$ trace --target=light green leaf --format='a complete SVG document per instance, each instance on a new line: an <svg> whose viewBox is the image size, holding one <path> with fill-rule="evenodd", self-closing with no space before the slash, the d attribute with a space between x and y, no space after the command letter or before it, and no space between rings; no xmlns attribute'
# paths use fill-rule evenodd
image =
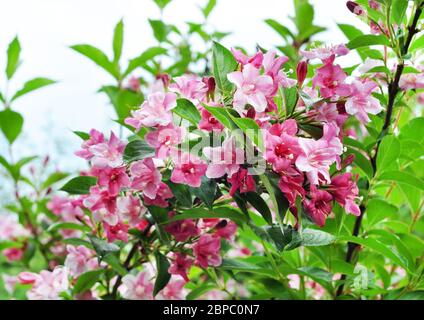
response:
<svg viewBox="0 0 424 320"><path fill-rule="evenodd" d="M123 77L125 77L138 67L142 67L150 60L159 55L166 54L167 50L163 48L157 47L151 47L135 58L130 60L127 68L123 75Z"/></svg>
<svg viewBox="0 0 424 320"><path fill-rule="evenodd" d="M167 258L162 254L158 251L156 251L154 255L155 255L156 264L157 270L157 275L156 280L154 285L153 296L156 296L168 283L171 277L171 276L168 271L170 264Z"/></svg>
<svg viewBox="0 0 424 320"><path fill-rule="evenodd" d="M16 92L12 98L11 101L13 101L17 99L22 96L46 86L56 83L56 81L47 78L43 78L39 77L40 78L35 78L26 82L23 87L23 88Z"/></svg>
<svg viewBox="0 0 424 320"><path fill-rule="evenodd" d="M198 110L190 100L184 99L180 98L182 99L177 99L177 106L172 111L181 117L189 121L195 126L197 126L201 120L201 116Z"/></svg>
<svg viewBox="0 0 424 320"><path fill-rule="evenodd" d="M233 85L227 78L227 74L234 71L237 66L237 62L230 51L220 44L214 41L212 50L213 54L212 61L213 68L213 72L216 82L218 88L224 93L228 93L232 91Z"/></svg>
<svg viewBox="0 0 424 320"><path fill-rule="evenodd" d="M182 213L176 215L167 221L165 222L168 223L180 220L191 219L214 218L226 218L234 221L240 223L247 221L246 215L241 214L238 210L228 207L221 206L223 207L218 207L213 210L209 210L200 208L195 208L182 211Z"/></svg>
<svg viewBox="0 0 424 320"><path fill-rule="evenodd" d="M379 147L377 157L377 170L382 173L386 168L391 166L392 163L396 162L399 157L400 153L400 143L397 138L392 135L390 135L383 138Z"/></svg>
<svg viewBox="0 0 424 320"><path fill-rule="evenodd" d="M421 190L424 190L424 181L421 179L415 176L405 172L397 171L385 171L379 176L379 180L386 181L393 181L407 184Z"/></svg>
<svg viewBox="0 0 424 320"><path fill-rule="evenodd" d="M287 41L290 39L294 39L295 38L292 32L286 27L275 20L273 19L266 19L265 22L267 24L278 33L281 37Z"/></svg>
<svg viewBox="0 0 424 320"><path fill-rule="evenodd" d="M357 48L369 46L374 45L379 45L390 46L390 43L388 39L385 35L361 35L350 41L347 45L348 48L352 50Z"/></svg>
<svg viewBox="0 0 424 320"><path fill-rule="evenodd" d="M20 64L20 59L19 61L21 49L18 37L15 37L9 45L8 49L7 50L7 60L6 73L7 79L11 79L16 71Z"/></svg>
<svg viewBox="0 0 424 320"><path fill-rule="evenodd" d="M73 289L73 293L76 294L82 293L91 289L99 279L104 272L103 268L98 270L94 270L86 272L79 276L75 285Z"/></svg>
<svg viewBox="0 0 424 320"><path fill-rule="evenodd" d="M124 30L124 26L122 18L117 24L114 31L113 42L114 62L118 63L122 53L123 44Z"/></svg>
<svg viewBox="0 0 424 320"><path fill-rule="evenodd" d="M155 154L155 149L151 147L143 140L138 140L138 139L128 143L124 151L124 161L129 162L133 162L139 160L145 159L146 158L153 157Z"/></svg>
<svg viewBox="0 0 424 320"><path fill-rule="evenodd" d="M89 194L90 190L91 187L95 185L97 181L97 177L87 176L80 176L72 179L65 184L60 190L66 192L70 194Z"/></svg>
<svg viewBox="0 0 424 320"><path fill-rule="evenodd" d="M58 222L49 226L48 230L46 231L51 232L62 229L69 230L77 230L85 232L90 232L91 230L89 227L82 224L80 224L69 222Z"/></svg>
<svg viewBox="0 0 424 320"><path fill-rule="evenodd" d="M205 18L208 18L210 14L215 7L217 2L216 0L209 0L206 5L202 10L203 13Z"/></svg>
<svg viewBox="0 0 424 320"><path fill-rule="evenodd" d="M24 121L24 118L17 112L13 111L9 109L4 109L6 110L0 111L0 128L3 133L10 144L14 144L13 143L21 133Z"/></svg>

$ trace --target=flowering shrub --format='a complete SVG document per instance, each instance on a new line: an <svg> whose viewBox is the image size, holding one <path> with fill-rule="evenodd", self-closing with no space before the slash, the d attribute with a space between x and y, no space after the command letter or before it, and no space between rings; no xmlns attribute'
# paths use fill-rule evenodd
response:
<svg viewBox="0 0 424 320"><path fill-rule="evenodd" d="M196 72L191 67L191 51L165 69L161 63L171 42L169 36L176 29L158 20L150 21L159 45L146 51L122 69L119 64L123 41L123 21L115 27L113 60L91 45L78 45L71 47L95 62L115 78L117 86L104 86L101 91L108 95L116 111L119 132L103 133L93 129L89 132L74 132L83 140L75 155L87 161L89 167L60 188L68 194L43 194L43 207L32 209L41 203L17 197L20 206L13 211L26 214L19 221L10 215L0 220L0 236L3 253L9 261L23 261L22 269L40 269L31 265L28 244L33 243L44 258L45 270L37 272L22 271L16 277L4 277L10 289L16 281L25 287L28 299L240 299L419 298L423 297L423 267L422 172L422 95L424 72L419 55L423 47L422 22L423 1L348 1L346 7L371 27L371 34L365 34L350 25L338 25L349 40L347 44L323 45L310 42L310 38L324 29L313 24L313 9L307 1L299 0L295 2L295 32L273 20L265 21L288 42L277 51L261 49L251 55L237 48L228 49L217 42L211 44L211 72ZM361 56L362 64L343 69L338 59L353 56L354 50ZM131 75L138 67L154 74L155 80L149 84ZM66 177L61 175L46 179L43 188ZM210 1L203 11L206 19L216 2ZM157 1L163 11L167 2ZM204 36L206 42L217 37Z"/></svg>

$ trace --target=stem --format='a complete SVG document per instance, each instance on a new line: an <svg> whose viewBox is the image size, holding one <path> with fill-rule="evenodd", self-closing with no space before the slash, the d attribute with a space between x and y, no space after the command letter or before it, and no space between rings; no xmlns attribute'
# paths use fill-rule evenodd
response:
<svg viewBox="0 0 424 320"><path fill-rule="evenodd" d="M395 76L388 86L388 104L384 123L376 147L375 152L371 160L373 168L373 178L376 174L376 162L380 144L384 136L388 133L391 122L395 100L399 91L399 81L404 69L404 65L403 56L407 54L409 47L414 36L420 30L417 30L417 25L424 6L424 2L421 2L418 6L414 14L413 20L408 28L408 34L404 45L400 51L402 56L399 57L398 64L396 69ZM354 236L358 236L360 230L363 217L366 211L366 208L363 203L360 207L361 209L361 214L356 219L352 235ZM348 264L352 261L353 253L359 245L354 243L349 242L345 260ZM343 274L340 279L342 282L338 288L336 293L336 297L342 295L344 290L344 282L347 276ZM370 189L370 184L366 187Z"/></svg>

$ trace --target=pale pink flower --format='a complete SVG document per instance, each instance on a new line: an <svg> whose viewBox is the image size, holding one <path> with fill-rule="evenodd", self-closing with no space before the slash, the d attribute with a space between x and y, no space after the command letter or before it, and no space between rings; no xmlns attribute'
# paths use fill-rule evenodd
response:
<svg viewBox="0 0 424 320"><path fill-rule="evenodd" d="M317 225L321 227L325 226L326 217L332 212L332 207L331 203L333 199L330 193L326 191L317 189L314 185L311 185L310 196L312 197L309 199L305 199L303 203L305 209L308 214Z"/></svg>
<svg viewBox="0 0 424 320"><path fill-rule="evenodd" d="M226 174L230 177L239 170L240 164L244 163L244 150L236 147L235 140L232 138L228 138L222 142L222 146L214 147L205 147L203 150L204 155L210 160L207 171L206 172L206 176L211 179L221 177Z"/></svg>
<svg viewBox="0 0 424 320"><path fill-rule="evenodd" d="M117 208L116 203L117 195L111 195L108 190L102 189L97 186L90 187L90 195L83 200L84 206L91 210L95 219L100 222L102 221L106 222L111 225L115 225L118 221L118 217L116 211Z"/></svg>
<svg viewBox="0 0 424 320"><path fill-rule="evenodd" d="M184 300L186 295L187 295L187 291L184 287L184 286L186 282L182 280L176 279L173 276L171 279L165 287L159 292L155 298L158 300Z"/></svg>
<svg viewBox="0 0 424 320"><path fill-rule="evenodd" d="M207 85L201 79L196 76L191 74L187 74L179 77L174 78L175 83L170 84L169 87L170 90L179 93L183 98L189 99L204 100L206 96L208 89Z"/></svg>
<svg viewBox="0 0 424 320"><path fill-rule="evenodd" d="M299 155L295 163L297 168L301 171L306 172L309 180L313 184L318 184L320 180L324 179L327 183L331 182L329 171L330 165L337 161L337 162L341 161L339 156L343 153L343 146L338 137L337 138L339 130L334 124L330 123L331 124L324 124L323 129L324 133L322 138L318 140L303 138L299 138L299 144L303 151L303 154Z"/></svg>
<svg viewBox="0 0 424 320"><path fill-rule="evenodd" d="M198 127L199 129L209 131L209 132L216 131L221 132L224 128L224 126L210 113L204 108L202 108L201 111L201 120L199 123Z"/></svg>
<svg viewBox="0 0 424 320"><path fill-rule="evenodd" d="M174 167L170 178L173 183L186 184L192 187L199 187L201 184L201 179L205 174L207 169L207 165L204 161L200 159L195 156L188 153L178 153L173 155Z"/></svg>
<svg viewBox="0 0 424 320"><path fill-rule="evenodd" d="M118 167L113 168L109 167L103 167L101 168L97 167L93 167L90 173L94 176L98 178L97 183L99 186L107 188L108 192L112 195L118 195L122 188L129 187L130 183L130 179L126 172L126 166Z"/></svg>
<svg viewBox="0 0 424 320"><path fill-rule="evenodd" d="M76 220L77 217L81 219L84 215L82 208L82 204L77 200L73 200L68 198L55 195L47 204L47 208L52 211L56 215L61 216L62 220L71 222Z"/></svg>
<svg viewBox="0 0 424 320"><path fill-rule="evenodd" d="M139 110L132 111L131 116L125 119L125 123L133 127L138 131L143 126L147 127L166 126L172 122L172 115L171 110L176 107L176 93L171 93L156 92L148 95L147 99L141 106Z"/></svg>
<svg viewBox="0 0 424 320"><path fill-rule="evenodd" d="M184 254L178 252L173 254L173 260L171 265L169 269L168 270L169 273L175 275L179 275L188 283L189 279L187 275L188 271L193 264L193 259L192 259L188 257Z"/></svg>
<svg viewBox="0 0 424 320"><path fill-rule="evenodd" d="M89 139L84 141L81 146L82 150L76 151L75 154L76 155L86 160L92 159L93 155L89 150L90 147L104 142L105 141L103 133L100 132L94 129L91 129L89 133L90 135Z"/></svg>
<svg viewBox="0 0 424 320"><path fill-rule="evenodd" d="M320 47L312 49L308 51L306 51L300 50L300 54L307 59L311 60L314 59L319 59L326 63L329 59L333 59L333 56L343 56L348 54L349 53L349 49L343 44L340 44L331 46L324 47Z"/></svg>
<svg viewBox="0 0 424 320"><path fill-rule="evenodd" d="M130 187L136 190L142 191L144 196L154 200L158 191L162 176L158 169L156 167L151 157L132 163L130 167L130 172L133 179Z"/></svg>
<svg viewBox="0 0 424 320"><path fill-rule="evenodd" d="M263 64L265 74L269 76L273 79L273 92L269 95L274 96L280 86L285 87L291 87L295 85L297 81L290 79L282 69L282 65L289 60L286 56L277 57L275 51L270 50L264 55Z"/></svg>
<svg viewBox="0 0 424 320"><path fill-rule="evenodd" d="M331 185L328 187L327 191L331 193L336 201L343 207L345 208L346 212L350 213L356 216L359 216L361 212L359 206L354 201L358 199L359 190L356 184L352 179L352 173L349 172L332 177L331 181Z"/></svg>
<svg viewBox="0 0 424 320"><path fill-rule="evenodd" d="M424 87L424 73L417 74L415 73L407 73L402 75L399 82L399 86L402 90L423 89Z"/></svg>
<svg viewBox="0 0 424 320"><path fill-rule="evenodd" d="M172 149L182 142L186 132L183 127L175 127L170 123L167 127L160 127L155 131L148 132L145 136L145 141L152 147L156 149L156 157L160 159L166 159L170 154Z"/></svg>
<svg viewBox="0 0 424 320"><path fill-rule="evenodd" d="M95 252L81 245L76 247L71 245L66 245L67 255L64 264L66 268L68 268L70 275L76 277L87 271L93 270L97 268L98 264Z"/></svg>
<svg viewBox="0 0 424 320"><path fill-rule="evenodd" d="M8 294L12 295L15 289L16 284L18 283L18 279L17 276L8 275L3 273L2 278L4 285L5 290L9 293Z"/></svg>
<svg viewBox="0 0 424 320"><path fill-rule="evenodd" d="M324 103L316 105L313 109L310 109L307 113L308 116L320 122L332 123L336 124L341 129L343 125L346 120L347 120L348 116L347 114L340 114L336 103Z"/></svg>
<svg viewBox="0 0 424 320"><path fill-rule="evenodd" d="M208 266L212 266L216 267L221 265L222 261L220 254L221 243L219 237L216 237L209 234L205 234L200 236L199 240L194 244L193 248L193 252L196 259L195 263L204 268L207 268Z"/></svg>
<svg viewBox="0 0 424 320"><path fill-rule="evenodd" d="M143 197L143 200L146 206L157 206L165 208L169 205L167 201L167 200L172 198L174 196L171 189L170 189L168 185L162 182L161 182L157 191L156 196L155 198L151 199L147 197Z"/></svg>
<svg viewBox="0 0 424 320"><path fill-rule="evenodd" d="M421 105L424 105L424 92L420 92L422 93L417 94L417 103Z"/></svg>
<svg viewBox="0 0 424 320"><path fill-rule="evenodd" d="M230 48L233 55L237 62L241 64L243 66L247 64L252 64L254 67L259 69L262 65L262 64L264 57L263 53L260 50L256 53L251 57L250 57L246 55L240 50L234 48Z"/></svg>
<svg viewBox="0 0 424 320"><path fill-rule="evenodd" d="M153 283L151 280L151 276L149 272L144 271L137 274L139 275L126 274L122 279L122 285L118 288L123 298L130 300L153 300Z"/></svg>
<svg viewBox="0 0 424 320"><path fill-rule="evenodd" d="M316 70L316 73L312 80L313 87L320 87L320 93L323 98L329 98L337 96L347 96L350 94L350 90L349 85L345 84L344 82L347 76L346 74L339 65L334 65L332 59L329 59L324 65Z"/></svg>
<svg viewBox="0 0 424 320"><path fill-rule="evenodd" d="M93 145L88 148L87 150L93 154L91 161L92 166L99 167L99 168L112 167L112 168L121 166L123 162L123 154L126 144L122 141L112 132L108 141Z"/></svg>
<svg viewBox="0 0 424 320"><path fill-rule="evenodd" d="M383 109L378 99L372 96L372 92L378 87L376 83L372 81L367 81L363 82L356 80L354 80L351 85L351 96L347 98L345 105L346 112L351 115L355 115L361 122L366 123L370 121L370 120L367 114L369 113L374 115L380 113Z"/></svg>
<svg viewBox="0 0 424 320"><path fill-rule="evenodd" d="M140 223L143 217L147 210L142 204L139 198L135 196L131 195L123 196L117 199L117 204L118 214L121 220L128 221L129 225L134 227Z"/></svg>
<svg viewBox="0 0 424 320"><path fill-rule="evenodd" d="M60 294L68 290L69 289L68 270L63 267L57 267L52 271L43 270L38 274L27 272L23 272L18 275L19 281L23 284L32 284L32 288L27 292L27 296L29 300L57 300L61 299Z"/></svg>
<svg viewBox="0 0 424 320"><path fill-rule="evenodd" d="M17 215L9 214L1 214L0 217L0 240L14 240L21 237L28 237L30 234L29 230L25 229L24 226L19 223Z"/></svg>
<svg viewBox="0 0 424 320"><path fill-rule="evenodd" d="M264 75L260 75L260 71L251 64L246 64L242 71L236 71L228 74L227 77L230 82L236 85L237 89L234 95L233 102L233 106L240 114L244 114L244 108L246 104L252 105L257 112L264 112L268 104L267 98L273 91L273 80L270 76Z"/></svg>

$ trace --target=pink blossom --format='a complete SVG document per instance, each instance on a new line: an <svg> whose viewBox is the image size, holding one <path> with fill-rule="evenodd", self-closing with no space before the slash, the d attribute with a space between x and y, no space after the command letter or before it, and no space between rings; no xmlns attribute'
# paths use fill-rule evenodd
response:
<svg viewBox="0 0 424 320"><path fill-rule="evenodd" d="M228 240L231 240L234 236L237 230L237 224L232 221L228 221L224 219L223 219L215 226L215 230L214 235Z"/></svg>
<svg viewBox="0 0 424 320"><path fill-rule="evenodd" d="M205 130L210 132L215 131L221 132L225 127L210 113L204 108L202 108L201 111L201 120L198 125L199 129Z"/></svg>
<svg viewBox="0 0 424 320"><path fill-rule="evenodd" d="M237 89L234 95L233 102L233 106L240 114L244 114L244 108L246 104L252 105L257 112L264 112L268 104L267 98L273 91L273 79L267 75L260 75L260 71L251 64L246 64L242 71L236 71L228 74L227 77L230 82L236 85Z"/></svg>
<svg viewBox="0 0 424 320"><path fill-rule="evenodd" d="M232 197L237 190L241 193L245 193L256 190L256 184L254 179L253 176L248 174L248 170L241 168L238 172L234 174L229 178L227 178L227 180L231 185L231 187L229 193Z"/></svg>
<svg viewBox="0 0 424 320"><path fill-rule="evenodd" d="M132 163L130 167L130 172L133 179L130 187L136 190L142 191L144 196L153 199L156 197L162 177L161 173L159 171L156 167L151 157Z"/></svg>
<svg viewBox="0 0 424 320"><path fill-rule="evenodd" d="M127 87L131 90L136 92L140 90L140 81L137 77L133 76L131 76L128 80Z"/></svg>
<svg viewBox="0 0 424 320"><path fill-rule="evenodd" d="M146 206L156 206L165 208L169 205L167 201L167 200L172 198L174 196L171 190L168 185L162 182L161 182L157 191L156 196L153 200L147 197L143 197L143 200Z"/></svg>
<svg viewBox="0 0 424 320"><path fill-rule="evenodd" d="M305 61L300 61L297 66L296 71L297 78L298 82L298 86L300 87L304 84L303 83L307 76L308 67L308 63Z"/></svg>
<svg viewBox="0 0 424 320"><path fill-rule="evenodd" d="M171 278L171 279L167 285L160 291L156 297L157 300L184 300L186 295L187 295L187 290L184 289L185 281Z"/></svg>
<svg viewBox="0 0 424 320"><path fill-rule="evenodd" d="M169 233L175 237L176 241L183 242L187 240L192 237L198 236L200 234L200 230L199 229L196 225L193 220L187 219L183 220L178 220L170 223L166 225L164 229ZM171 218L175 215L172 211L169 215L170 219Z"/></svg>
<svg viewBox="0 0 424 320"><path fill-rule="evenodd" d="M102 189L97 186L90 187L90 195L84 199L84 205L92 211L94 218L98 221L104 221L111 225L115 225L118 221L118 217L116 213L117 206L116 203L117 195L111 195L108 190Z"/></svg>
<svg viewBox="0 0 424 320"><path fill-rule="evenodd" d="M345 113L343 114L339 113L336 103L322 103L315 106L315 107L307 112L307 115L317 121L321 122L332 123L336 124L341 129L343 125L349 116Z"/></svg>
<svg viewBox="0 0 424 320"><path fill-rule="evenodd" d="M303 154L299 155L295 163L297 168L301 171L306 172L309 180L313 184L318 184L322 177L329 184L331 181L329 173L329 166L336 161L340 162L340 156L343 152L343 148L342 144L337 136L338 134L338 129L334 124L330 123L331 124L324 124L323 129L324 133L322 138L318 140L303 138L299 138L299 144L303 151Z"/></svg>
<svg viewBox="0 0 424 320"><path fill-rule="evenodd" d="M25 227L19 223L17 215L7 214L2 214L4 215L0 215L0 240L14 240L21 237L27 237L31 234L30 233L27 229L23 228Z"/></svg>
<svg viewBox="0 0 424 320"><path fill-rule="evenodd" d="M275 95L279 87L279 86L286 87L291 87L296 84L296 81L287 77L286 73L282 69L282 65L289 60L287 56L276 57L276 52L271 50L267 52L264 56L263 65L265 74L271 77L273 81L273 89L270 95L273 96ZM260 111L257 108L256 111Z"/></svg>
<svg viewBox="0 0 424 320"><path fill-rule="evenodd" d="M326 217L331 213L332 209L331 200L332 202L333 198L331 194L325 191L317 189L316 187L312 185L310 192L311 199L305 199L304 204L305 209L308 214L317 225L321 227L325 225Z"/></svg>
<svg viewBox="0 0 424 320"><path fill-rule="evenodd" d="M195 156L188 153L178 153L173 155L174 164L174 168L170 178L173 183L182 184L186 184L192 187L199 187L201 184L201 178L205 175L207 168L207 164L203 161Z"/></svg>
<svg viewBox="0 0 424 320"><path fill-rule="evenodd" d="M345 208L346 212L350 213L356 216L360 216L360 210L359 206L355 202L355 200L358 199L359 190L356 184L352 179L352 173L349 172L332 177L331 184L327 190L332 194L334 198L341 206Z"/></svg>
<svg viewBox="0 0 424 320"><path fill-rule="evenodd" d="M228 138L222 142L222 146L214 147L205 147L203 150L204 155L210 160L206 173L206 176L211 179L221 177L226 174L230 177L239 170L240 164L244 163L244 150L236 147L235 140L232 138Z"/></svg>
<svg viewBox="0 0 424 320"><path fill-rule="evenodd" d="M317 69L314 78L312 79L313 87L320 87L320 93L323 98L330 98L336 96L346 96L350 94L349 86L346 84L344 82L347 76L339 65L333 65L332 59L330 59L321 67Z"/></svg>
<svg viewBox="0 0 424 320"><path fill-rule="evenodd" d="M123 298L130 300L153 300L153 283L151 280L151 276L149 272L144 271L137 274L139 275L126 274L122 279L122 284L119 289L120 292Z"/></svg>
<svg viewBox="0 0 424 320"><path fill-rule="evenodd" d="M12 295L15 289L16 284L18 283L18 279L17 276L13 276L5 274L2 274L2 278L4 285L5 290L9 293L8 294Z"/></svg>
<svg viewBox="0 0 424 320"><path fill-rule="evenodd" d="M109 242L113 242L116 240L120 240L124 242L128 242L128 231L129 227L128 225L121 222L118 222L118 223L114 225L110 225L107 223L103 223L106 235Z"/></svg>
<svg viewBox="0 0 424 320"><path fill-rule="evenodd" d="M360 16L364 16L364 18L367 14L367 11L361 6L355 2L353 1L347 1L347 3L346 4L349 10L356 15Z"/></svg>
<svg viewBox="0 0 424 320"><path fill-rule="evenodd" d="M304 175L294 168L291 167L281 173L281 177L279 181L279 187L286 197L291 207L296 207L296 199L298 196L302 198L305 196L305 191L303 187L304 179Z"/></svg>
<svg viewBox="0 0 424 320"><path fill-rule="evenodd" d="M108 167L101 168L95 167L92 168L91 173L94 176L98 178L97 182L99 186L104 187L108 190L109 194L114 195L118 195L122 188L129 187L130 183L130 180L126 172L126 166L121 166L123 167L118 167L114 168Z"/></svg>
<svg viewBox="0 0 424 320"><path fill-rule="evenodd" d="M375 10L379 10L381 9L381 5L378 1L374 0L370 0L368 1L370 8L371 8Z"/></svg>
<svg viewBox="0 0 424 320"><path fill-rule="evenodd" d="M95 252L81 245L76 247L71 245L66 245L67 255L64 264L66 268L68 268L70 275L77 277L83 273L87 271L96 269L98 266L97 258L96 257Z"/></svg>
<svg viewBox="0 0 424 320"><path fill-rule="evenodd" d="M88 148L89 152L94 155L91 159L92 166L101 168L110 167L114 168L122 165L123 161L122 157L126 144L115 136L115 135L112 131L109 141L93 145Z"/></svg>
<svg viewBox="0 0 424 320"><path fill-rule="evenodd" d="M349 53L349 49L343 44L339 44L332 46L315 48L309 51L304 51L300 50L301 55L307 59L311 60L314 59L319 59L323 61L323 63L327 63L330 60L334 60L334 56L343 56L348 54Z"/></svg>
<svg viewBox="0 0 424 320"><path fill-rule="evenodd" d="M61 267L57 267L52 271L43 270L38 274L27 272L23 272L18 275L19 281L23 284L32 284L32 288L27 292L27 296L29 300L57 300L61 298L60 295L63 292L67 291L69 289L68 272L66 268Z"/></svg>
<svg viewBox="0 0 424 320"><path fill-rule="evenodd" d="M160 127L155 131L148 132L145 136L145 141L152 147L156 149L156 157L160 159L165 159L169 156L172 149L173 148L182 142L186 132L183 127L175 127L170 123L167 127Z"/></svg>
<svg viewBox="0 0 424 320"><path fill-rule="evenodd" d="M377 114L383 110L382 106L380 104L379 100L372 96L371 93L378 87L376 83L372 81L361 82L361 81L354 80L351 85L352 90L351 95L346 101L345 106L346 111L348 114L355 115L361 122L366 123L370 121L367 113L373 114Z"/></svg>
<svg viewBox="0 0 424 320"><path fill-rule="evenodd" d="M399 83L399 85L402 90L423 89L424 87L424 73L417 74L415 73L406 73L401 76Z"/></svg>
<svg viewBox="0 0 424 320"><path fill-rule="evenodd" d="M192 265L193 264L193 260L184 254L177 252L178 253L174 253L173 260L172 264L168 270L169 273L175 275L179 275L188 283L189 279L187 275L188 271Z"/></svg>
<svg viewBox="0 0 424 320"><path fill-rule="evenodd" d="M243 66L247 64L252 64L254 67L259 69L262 65L262 64L264 57L263 53L260 50L256 53L251 57L250 57L246 55L240 50L231 47L231 51L234 57L237 61L239 63Z"/></svg>
<svg viewBox="0 0 424 320"><path fill-rule="evenodd" d="M125 119L125 123L133 127L138 131L143 126L147 127L166 126L172 122L172 116L171 111L176 105L176 97L175 93L170 93L156 92L149 95L147 99L141 106L139 110L132 111L131 116Z"/></svg>
<svg viewBox="0 0 424 320"><path fill-rule="evenodd" d="M424 92L417 94L417 103L421 104L419 105L424 105Z"/></svg>
<svg viewBox="0 0 424 320"><path fill-rule="evenodd" d="M8 248L4 250L3 250L2 254L6 257L9 262L16 261L18 261L22 259L24 252L22 249L18 248Z"/></svg>
<svg viewBox="0 0 424 320"><path fill-rule="evenodd" d="M90 147L99 144L103 143L105 141L103 133L100 132L94 129L91 129L89 133L90 135L89 139L84 141L81 146L82 150L76 151L75 154L76 155L86 160L90 160L93 156L93 155L89 150Z"/></svg>
<svg viewBox="0 0 424 320"><path fill-rule="evenodd" d="M81 219L84 215L82 208L82 204L78 200L74 200L64 197L57 196L53 196L51 200L47 204L47 208L52 211L56 215L61 216L62 220L71 222L76 220L77 217Z"/></svg>
<svg viewBox="0 0 424 320"><path fill-rule="evenodd" d="M195 263L203 268L207 268L208 266L212 266L216 267L222 264L222 259L220 253L221 243L219 237L216 237L209 234L205 234L200 236L199 240L194 244L193 248L193 252L196 258Z"/></svg>
<svg viewBox="0 0 424 320"><path fill-rule="evenodd" d="M175 83L169 85L170 90L179 93L183 97L189 99L204 100L206 96L208 89L207 85L201 79L194 75L185 75L178 77L174 78Z"/></svg>
<svg viewBox="0 0 424 320"><path fill-rule="evenodd" d="M141 222L142 219L147 210L142 204L139 198L132 195L128 195L123 197L119 197L117 200L117 204L118 214L121 220L128 221L129 225L134 226Z"/></svg>

